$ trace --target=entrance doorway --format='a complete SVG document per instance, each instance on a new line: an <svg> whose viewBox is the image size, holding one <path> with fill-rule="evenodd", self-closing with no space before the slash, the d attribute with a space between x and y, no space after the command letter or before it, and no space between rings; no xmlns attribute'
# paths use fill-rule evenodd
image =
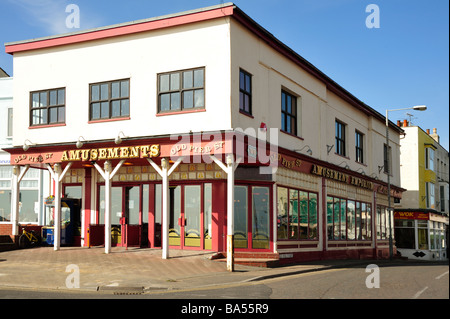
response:
<svg viewBox="0 0 450 319"><path fill-rule="evenodd" d="M169 232L169 245L178 247L182 249L212 249L212 184L206 183L198 185L184 185L174 186L169 188L170 193Z"/></svg>
<svg viewBox="0 0 450 319"><path fill-rule="evenodd" d="M149 202L140 199L148 198L148 187L143 187L147 185L125 185L121 186L113 186L111 189L111 226L112 246L119 246L123 247L134 246L141 246L142 242L144 227L143 206ZM104 224L105 208L105 186L101 184L99 191L100 196L99 219L98 224Z"/></svg>

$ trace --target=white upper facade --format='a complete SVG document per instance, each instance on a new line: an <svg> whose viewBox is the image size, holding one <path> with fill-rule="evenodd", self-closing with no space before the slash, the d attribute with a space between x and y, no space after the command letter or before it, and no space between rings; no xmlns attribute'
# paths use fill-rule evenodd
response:
<svg viewBox="0 0 450 319"><path fill-rule="evenodd" d="M268 128L268 137L272 128L279 129L278 146L328 162L386 182L387 176L383 169L384 161L385 125L383 116L361 102L277 40L232 4L217 6L169 16L61 36L6 44L6 51L14 55L14 146L22 146L26 140L39 144L75 143L80 136L89 141L113 140L121 131L128 137L167 136L174 134L253 128L257 132L261 126ZM162 75L182 76L183 72L203 70L202 96L198 108L188 108L174 112L161 112L161 98L167 91L161 91ZM92 85L108 82L108 86L119 80L129 81L129 112L123 116L100 119L92 116L93 91ZM47 92L64 89L64 112L59 123L40 125L32 124L33 92ZM399 137L402 130L391 124L390 132L392 155L392 184L399 185ZM251 112L240 111L241 85L241 71L251 78ZM283 112L281 107L286 95L295 100L296 112ZM174 93L172 102L177 104L181 95L191 93L174 86L169 93ZM295 115L294 127L282 126L282 117L291 119ZM336 141L336 122L341 129L339 146ZM361 142L357 146L356 139L357 134Z"/></svg>
<svg viewBox="0 0 450 319"><path fill-rule="evenodd" d="M4 147L10 147L12 143L12 120L13 98L13 77L2 77L0 80L0 149Z"/></svg>

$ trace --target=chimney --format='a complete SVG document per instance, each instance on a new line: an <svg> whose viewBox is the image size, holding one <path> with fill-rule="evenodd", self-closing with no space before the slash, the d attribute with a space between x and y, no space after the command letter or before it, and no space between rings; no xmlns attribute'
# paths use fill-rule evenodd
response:
<svg viewBox="0 0 450 319"><path fill-rule="evenodd" d="M403 127L408 127L408 121L405 119L403 122Z"/></svg>
<svg viewBox="0 0 450 319"><path fill-rule="evenodd" d="M426 132L429 136L430 134L430 129L426 129Z"/></svg>
<svg viewBox="0 0 450 319"><path fill-rule="evenodd" d="M401 127L402 125L401 126L401 121L399 120L397 120L397 126Z"/></svg>
<svg viewBox="0 0 450 319"><path fill-rule="evenodd" d="M433 128L433 134L429 135L438 143L440 143L440 138L438 134L437 133L437 128Z"/></svg>

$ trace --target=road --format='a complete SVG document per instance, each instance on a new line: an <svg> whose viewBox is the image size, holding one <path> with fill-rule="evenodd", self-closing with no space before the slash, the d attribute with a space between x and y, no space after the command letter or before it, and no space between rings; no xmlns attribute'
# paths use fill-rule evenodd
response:
<svg viewBox="0 0 450 319"><path fill-rule="evenodd" d="M309 299L449 299L449 266L444 264L437 265L420 263L404 265L372 267L368 269L364 266L351 268L333 269L290 276L274 278L261 281L241 283L180 291L150 291L139 295L132 292L119 294L110 292L56 291L17 290L0 288L0 298L5 299L19 298L36 299L42 298L57 299L150 299L172 299L187 300L200 299L231 300L248 299L259 300L276 299L280 300Z"/></svg>

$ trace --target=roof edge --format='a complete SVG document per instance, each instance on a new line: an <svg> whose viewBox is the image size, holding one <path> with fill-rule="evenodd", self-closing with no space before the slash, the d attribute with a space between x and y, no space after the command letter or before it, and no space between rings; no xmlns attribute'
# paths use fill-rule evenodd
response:
<svg viewBox="0 0 450 319"><path fill-rule="evenodd" d="M226 3L207 7L176 13L145 19L138 20L106 26L73 32L31 39L5 43L5 52L12 55L16 52L21 52L50 47L111 37L141 32L149 31L166 27L174 26L216 18L222 16L227 16L232 14L235 6L231 1ZM192 21L187 17L196 16L197 18L192 17ZM217 14L209 14L207 14L213 12Z"/></svg>

